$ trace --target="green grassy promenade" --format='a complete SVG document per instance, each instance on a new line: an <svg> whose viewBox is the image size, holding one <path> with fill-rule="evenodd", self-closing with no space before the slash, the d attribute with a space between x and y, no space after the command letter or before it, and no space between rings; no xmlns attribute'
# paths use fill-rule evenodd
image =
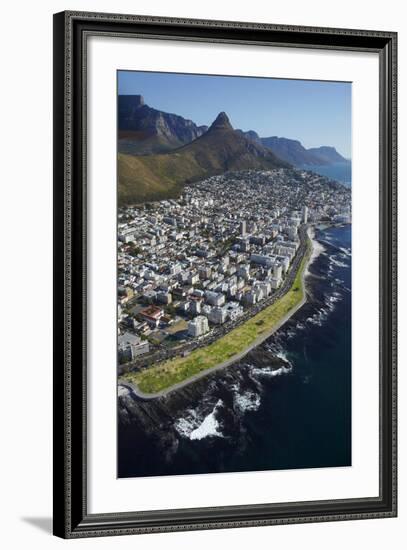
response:
<svg viewBox="0 0 407 550"><path fill-rule="evenodd" d="M137 386L144 393L156 393L167 389L174 385L182 382L207 370L215 367L242 353L253 345L259 339L272 332L304 298L303 276L310 254L310 243L308 239L306 253L303 258L291 288L277 301L225 335L207 346L195 350L185 357L177 357L147 368L141 371L126 373L122 378Z"/></svg>

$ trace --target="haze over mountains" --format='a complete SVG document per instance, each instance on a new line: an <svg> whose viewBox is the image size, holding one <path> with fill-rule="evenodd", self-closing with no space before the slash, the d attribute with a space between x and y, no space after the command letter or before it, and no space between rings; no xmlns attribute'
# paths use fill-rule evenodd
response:
<svg viewBox="0 0 407 550"><path fill-rule="evenodd" d="M239 130L247 137L269 148L278 156L282 159L297 167L323 165L327 165L337 163L345 163L350 162L338 153L334 147L324 146L306 149L300 141L276 136L261 138L256 132L252 131L244 132Z"/></svg>
<svg viewBox="0 0 407 550"><path fill-rule="evenodd" d="M118 170L119 204L129 204L174 197L181 192L183 185L213 175L231 171L251 169L268 169L281 167L323 165L347 161L332 147L305 149L299 141L276 137L261 138L253 131L234 130L226 113L221 112L211 126L198 126L192 121L179 116L154 109L145 104L142 95L119 95L118 102Z"/></svg>

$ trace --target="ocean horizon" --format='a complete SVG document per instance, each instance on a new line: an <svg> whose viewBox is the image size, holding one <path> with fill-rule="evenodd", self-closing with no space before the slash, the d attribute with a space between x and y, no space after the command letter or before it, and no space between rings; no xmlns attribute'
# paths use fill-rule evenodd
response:
<svg viewBox="0 0 407 550"><path fill-rule="evenodd" d="M329 165L304 165L302 168L306 170L312 171L320 175L326 176L334 180L341 182L350 187L352 184L352 165L351 161L348 162L336 163Z"/></svg>

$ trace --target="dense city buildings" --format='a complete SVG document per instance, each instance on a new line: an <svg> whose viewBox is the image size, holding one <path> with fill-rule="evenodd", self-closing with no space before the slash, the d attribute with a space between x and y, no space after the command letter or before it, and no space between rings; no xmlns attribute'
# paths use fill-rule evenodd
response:
<svg viewBox="0 0 407 550"><path fill-rule="evenodd" d="M160 357L172 350L187 353L190 345L215 338L267 304L279 290L290 272L300 245L300 232L311 223L350 223L351 190L316 173L294 169L276 169L267 171L254 171L231 172L188 185L178 199L163 200L120 209L118 219L118 280L119 364L135 361L141 365L151 356Z"/></svg>

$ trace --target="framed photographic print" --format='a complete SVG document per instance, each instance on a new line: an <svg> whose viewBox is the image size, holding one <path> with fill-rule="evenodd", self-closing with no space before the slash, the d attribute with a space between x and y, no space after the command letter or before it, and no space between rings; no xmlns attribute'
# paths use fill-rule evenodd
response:
<svg viewBox="0 0 407 550"><path fill-rule="evenodd" d="M396 33L76 12L65 12L54 17L54 534L64 538L389 517L396 516Z"/></svg>

